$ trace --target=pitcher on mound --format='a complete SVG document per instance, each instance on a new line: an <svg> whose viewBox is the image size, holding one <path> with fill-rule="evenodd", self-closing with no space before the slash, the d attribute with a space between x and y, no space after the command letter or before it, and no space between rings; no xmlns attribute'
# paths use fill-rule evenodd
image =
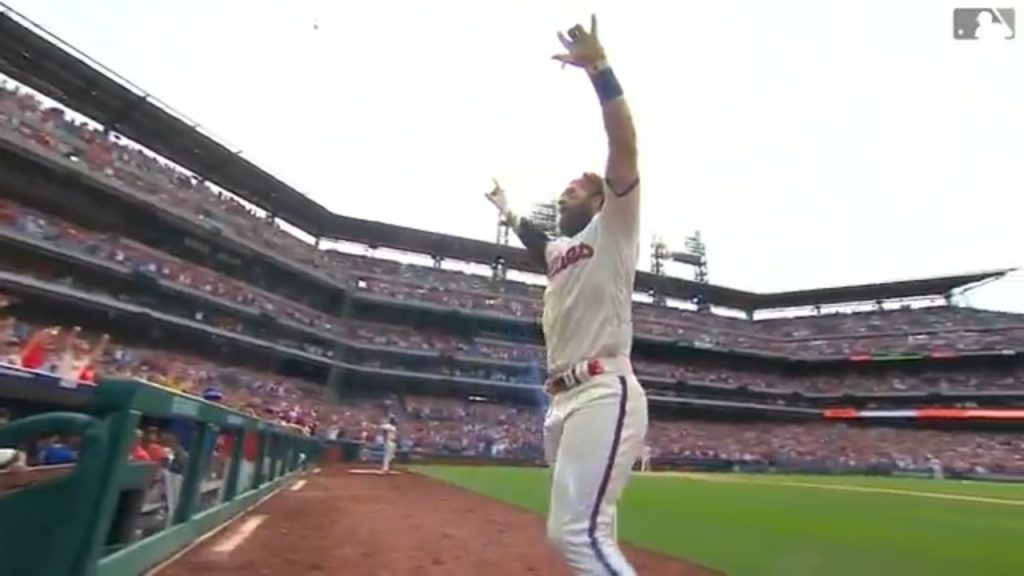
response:
<svg viewBox="0 0 1024 576"><path fill-rule="evenodd" d="M533 257L545 262L548 277L544 300L543 325L547 355L546 391L552 397L545 421L545 452L549 465L554 466L547 534L575 573L589 575L629 575L636 574L617 546L615 524L616 505L642 448L648 425L647 398L631 368L632 320L632 297L639 250L639 183L635 129L623 92L597 35L596 18L592 17L589 31L578 25L558 35L566 51L553 59L582 70L591 81L600 104L609 150L604 176L588 172L570 182L559 198L558 238L550 238L528 220L512 213L500 184L486 196L502 213Z"/></svg>

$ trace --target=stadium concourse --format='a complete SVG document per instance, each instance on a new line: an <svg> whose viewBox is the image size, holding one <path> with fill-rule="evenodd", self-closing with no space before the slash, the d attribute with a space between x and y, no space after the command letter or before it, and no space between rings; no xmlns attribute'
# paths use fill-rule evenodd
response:
<svg viewBox="0 0 1024 576"><path fill-rule="evenodd" d="M8 367L53 373L79 387L110 377L130 377L189 393L331 440L351 440L373 449L379 444L378 427L390 415L398 420L401 451L408 458L457 457L537 463L541 454L543 356L535 321L542 303L539 286L321 249L288 234L277 222L164 161L12 86L0 91L0 282L3 291L2 360ZM945 306L753 320L637 303L634 367L648 390L655 418L648 436L656 466L697 468L774 467L826 470L920 471L940 467L945 473L1024 475L1024 442L1006 426L918 427L903 419L889 426L827 422L821 416L827 408L1016 407L1024 400L1024 316ZM791 295L760 295L666 278L645 279L669 297L701 294L715 305L752 313L773 302L781 306L838 304L847 293L861 302L941 294L987 275ZM146 421L131 456L174 471L189 455L174 422ZM76 460L75 437L52 437L22 449L16 466L29 468ZM468 246L465 259L479 262L478 244L451 240L444 246ZM367 245L385 246L386 226L363 238ZM9 403L3 418L20 418L23 404ZM174 146L142 141L142 145L174 151ZM396 235L394 247L412 248ZM311 232L329 235L327 223Z"/></svg>

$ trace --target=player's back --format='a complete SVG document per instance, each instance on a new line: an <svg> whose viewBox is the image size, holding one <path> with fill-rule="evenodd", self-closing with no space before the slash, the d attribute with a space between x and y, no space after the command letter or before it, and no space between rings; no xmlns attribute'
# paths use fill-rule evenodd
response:
<svg viewBox="0 0 1024 576"><path fill-rule="evenodd" d="M625 238L606 227L599 212L590 222L585 229L575 236L551 240L546 251L548 279L544 300L543 324L549 371L562 371L578 363L596 358L629 357L632 341L632 297L639 250L638 237Z"/></svg>

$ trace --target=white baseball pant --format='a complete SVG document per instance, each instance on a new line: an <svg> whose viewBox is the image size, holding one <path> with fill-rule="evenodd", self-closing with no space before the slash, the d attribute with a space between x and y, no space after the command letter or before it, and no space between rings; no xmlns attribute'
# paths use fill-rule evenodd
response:
<svg viewBox="0 0 1024 576"><path fill-rule="evenodd" d="M554 468L547 528L548 537L577 575L635 575L634 571L618 547L615 527L617 503L643 446L648 425L647 398L637 379L630 373L605 373L552 399L545 421L545 453L549 464Z"/></svg>
<svg viewBox="0 0 1024 576"><path fill-rule="evenodd" d="M382 471L386 472L390 471L390 465L396 453L397 447L395 443L391 442L386 442L384 446L382 465Z"/></svg>

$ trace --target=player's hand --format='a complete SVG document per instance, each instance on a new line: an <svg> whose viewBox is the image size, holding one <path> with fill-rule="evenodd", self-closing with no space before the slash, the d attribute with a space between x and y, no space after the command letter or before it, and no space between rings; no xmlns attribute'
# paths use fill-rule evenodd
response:
<svg viewBox="0 0 1024 576"><path fill-rule="evenodd" d="M565 65L571 65L591 71L601 66L606 60L605 51L598 38L596 15L591 15L591 21L590 30L585 30L582 25L578 24L569 29L566 33L559 32L557 36L565 49L564 53L557 54L551 57Z"/></svg>
<svg viewBox="0 0 1024 576"><path fill-rule="evenodd" d="M508 201L504 190L496 179L492 178L494 186L491 191L485 194L485 197L498 209L501 214L506 215L509 211Z"/></svg>

